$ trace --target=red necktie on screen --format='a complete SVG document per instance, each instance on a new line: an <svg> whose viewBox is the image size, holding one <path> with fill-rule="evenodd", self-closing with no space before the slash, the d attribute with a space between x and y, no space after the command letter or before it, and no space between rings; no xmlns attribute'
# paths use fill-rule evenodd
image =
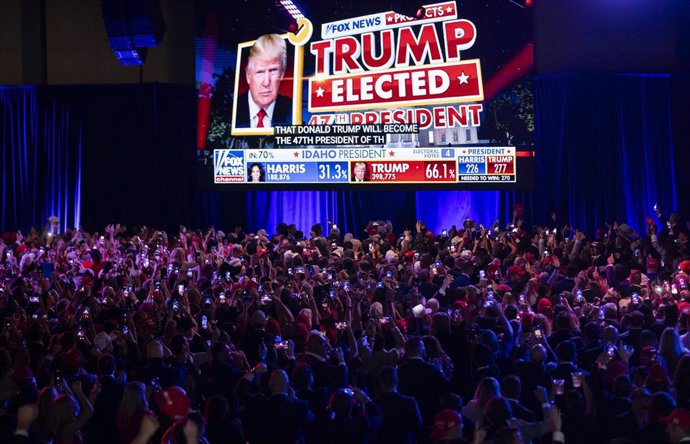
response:
<svg viewBox="0 0 690 444"><path fill-rule="evenodd" d="M258 119L256 127L259 128L264 128L264 122L263 120L267 115L266 111L264 109L260 109L256 115Z"/></svg>

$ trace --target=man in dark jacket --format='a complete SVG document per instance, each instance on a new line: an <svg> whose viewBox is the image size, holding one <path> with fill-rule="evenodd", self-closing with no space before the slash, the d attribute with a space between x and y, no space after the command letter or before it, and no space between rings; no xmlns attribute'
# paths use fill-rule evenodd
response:
<svg viewBox="0 0 690 444"><path fill-rule="evenodd" d="M425 351L423 342L417 337L409 338L405 345L406 362L401 365L399 371L399 387L401 393L415 398L419 405L425 425L429 426L433 424L433 419L437 409L439 397L449 391L449 381L443 373L435 366L424 360Z"/></svg>
<svg viewBox="0 0 690 444"><path fill-rule="evenodd" d="M369 399L365 392L355 386L351 388L339 389L331 396L328 408L330 414L322 419L319 425L319 442L334 444L368 444L380 426L382 417L379 407Z"/></svg>
<svg viewBox="0 0 690 444"><path fill-rule="evenodd" d="M251 393L250 390L254 375L252 372L241 380L238 389L241 402L245 408L243 422L248 441L267 444L292 443L304 443L304 428L310 423L314 421L314 414L310 411L306 402L289 396L289 380L287 374L282 370L276 370L270 376L269 383L270 397L260 392Z"/></svg>
<svg viewBox="0 0 690 444"><path fill-rule="evenodd" d="M88 437L88 442L109 443L117 444L119 441L119 434L115 420L117 411L124 392L124 382L115 379L115 358L109 354L102 354L97 361L99 377L94 388L98 393L95 397L93 402L94 412L92 417L85 427Z"/></svg>
<svg viewBox="0 0 690 444"><path fill-rule="evenodd" d="M325 388L329 390L346 386L348 378L348 369L345 363L343 353L340 348L333 349L338 365L333 365L328 362L329 352L329 346L325 338L319 333L313 332L309 334L306 344L306 350L301 362L307 364L311 367L314 380L313 387L317 389L321 388Z"/></svg>
<svg viewBox="0 0 690 444"><path fill-rule="evenodd" d="M520 399L522 390L520 378L514 375L506 375L501 382L501 392L508 401L512 410L514 418L529 422L535 422L535 415L530 409L521 404Z"/></svg>
<svg viewBox="0 0 690 444"><path fill-rule="evenodd" d="M218 342L214 344L211 349L212 355L212 361L209 366L202 370L202 381L204 388L204 394L209 397L215 394L220 394L225 396L229 399L235 398L233 392L240 379L244 374L242 370L234 365L231 360L231 351L227 344Z"/></svg>
<svg viewBox="0 0 690 444"><path fill-rule="evenodd" d="M564 391L556 394L562 394L574 388L572 373L581 373L583 377L588 377L589 374L577 366L577 357L575 344L570 340L565 340L558 345L556 352L558 359L558 363L556 367L547 371L544 377L544 385L550 387L556 381L562 380L564 385L562 389Z"/></svg>
<svg viewBox="0 0 690 444"><path fill-rule="evenodd" d="M382 412L383 422L374 442L379 443L400 443L405 444L417 442L422 425L422 417L417 402L414 398L400 394L397 390L398 376L396 368L392 367L383 367L378 375L383 393L374 400Z"/></svg>

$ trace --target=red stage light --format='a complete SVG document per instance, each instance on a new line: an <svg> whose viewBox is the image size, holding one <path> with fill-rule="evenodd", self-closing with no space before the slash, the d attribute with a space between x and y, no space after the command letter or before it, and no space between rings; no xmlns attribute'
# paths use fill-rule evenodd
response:
<svg viewBox="0 0 690 444"><path fill-rule="evenodd" d="M392 6L392 10L404 16L417 19L421 19L425 17L426 11L425 7L419 1L409 0L398 0L398 2L393 2Z"/></svg>
<svg viewBox="0 0 690 444"><path fill-rule="evenodd" d="M526 45L484 84L485 100L489 100L501 92L507 87L511 85L514 81L530 73L533 67L534 61L534 46L531 42Z"/></svg>
<svg viewBox="0 0 690 444"><path fill-rule="evenodd" d="M198 93L197 122L197 150L204 150L206 146L206 140L210 119L211 104L213 89L213 69L215 57L215 50L218 39L218 20L216 14L209 14L205 21L203 33L205 42L203 52L200 83Z"/></svg>

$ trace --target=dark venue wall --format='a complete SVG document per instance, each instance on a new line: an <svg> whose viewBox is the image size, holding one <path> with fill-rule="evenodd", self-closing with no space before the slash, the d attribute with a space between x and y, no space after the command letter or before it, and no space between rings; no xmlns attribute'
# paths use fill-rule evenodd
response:
<svg viewBox="0 0 690 444"><path fill-rule="evenodd" d="M106 42L98 9L76 0L68 4L80 11L76 20L54 1L46 1L47 24L45 30L47 44L27 38L3 41L0 52L8 60L0 72L0 85L45 84L37 87L8 87L0 89L2 136L2 229L26 228L32 224L42 224L48 216L59 212L65 224L82 224L93 229L114 221L174 228L178 224L227 226L236 223L272 229L279 221L296 222L305 230L309 223L333 220L347 230L357 232L370 218L389 217L399 225L413 225L416 218L424 218L432 230L470 215L489 224L497 214L507 222L515 202L524 203L528 223L544 222L551 210L591 231L602 221L625 221L639 229L654 202L690 214L684 195L690 190L690 178L687 173L689 137L684 127L690 101L687 27L680 26L689 9L678 2L653 2L639 2L614 20L598 1L579 2L580 25L572 29L565 25L575 12L567 1L534 2L535 28L537 149L537 184L533 192L413 192L238 192L230 190L203 191L195 172L195 90L193 82L193 2L161 1L169 32L161 47L150 50L145 69L118 67ZM5 18L20 37L37 13L10 1ZM629 33L626 27L632 21L637 29L660 28L664 31L651 36ZM24 63L26 50L45 52L44 63Z"/></svg>

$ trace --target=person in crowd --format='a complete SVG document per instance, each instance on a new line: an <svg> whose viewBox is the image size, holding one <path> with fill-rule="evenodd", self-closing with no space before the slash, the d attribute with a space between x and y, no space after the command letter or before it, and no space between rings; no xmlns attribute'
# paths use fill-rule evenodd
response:
<svg viewBox="0 0 690 444"><path fill-rule="evenodd" d="M82 436L81 429L86 425L93 414L93 408L90 401L83 392L80 381L74 381L69 386L65 380L61 380L61 384L60 388L63 394L56 399L53 405L52 416L49 429L53 442L57 444L79 444L84 442Z"/></svg>
<svg viewBox="0 0 690 444"><path fill-rule="evenodd" d="M678 331L674 328L668 327L664 329L659 341L659 354L665 361L669 374L673 374L676 370L678 363L682 356L689 352L683 345L682 345Z"/></svg>
<svg viewBox="0 0 690 444"><path fill-rule="evenodd" d="M448 391L450 386L448 379L437 366L425 361L425 351L424 342L418 337L411 337L405 344L405 360L399 367L399 388L401 393L413 397L417 400L425 425L430 426L433 422L433 418L441 395Z"/></svg>
<svg viewBox="0 0 690 444"><path fill-rule="evenodd" d="M380 370L379 375L382 394L373 400L382 412L382 424L374 442L379 443L393 443L408 444L418 442L422 429L422 419L418 404L415 398L403 395L397 391L398 379L397 368L386 366Z"/></svg>
<svg viewBox="0 0 690 444"><path fill-rule="evenodd" d="M115 378L116 364L114 356L109 354L102 354L97 361L98 379L95 383L91 393L91 399L94 410L93 416L84 429L89 436L89 441L107 443L118 444L118 429L116 421L116 413L120 405L125 389L125 384Z"/></svg>
<svg viewBox="0 0 690 444"><path fill-rule="evenodd" d="M146 387L143 383L135 381L126 385L119 405L115 414L115 419L117 427L117 433L115 434L120 440L121 444L130 442L139 434L140 426L145 415L150 413L147 400Z"/></svg>
<svg viewBox="0 0 690 444"><path fill-rule="evenodd" d="M512 410L514 417L529 422L534 422L535 416L531 410L520 403L522 388L520 379L514 375L506 375L501 382L501 393L508 401Z"/></svg>
<svg viewBox="0 0 690 444"><path fill-rule="evenodd" d="M673 385L678 405L681 407L690 409L690 355L684 354L679 360L673 378Z"/></svg>
<svg viewBox="0 0 690 444"><path fill-rule="evenodd" d="M486 405L491 398L501 395L500 388L498 381L491 377L484 377L477 386L473 398L465 406L462 411L463 417L471 420L474 425L481 427L484 417Z"/></svg>
<svg viewBox="0 0 690 444"><path fill-rule="evenodd" d="M50 441L49 430L53 406L59 394L55 387L47 386L42 389L39 395L37 402L38 415L32 427L36 441L40 443L46 443Z"/></svg>
<svg viewBox="0 0 690 444"><path fill-rule="evenodd" d="M319 428L319 435L324 442L340 444L367 444L371 436L374 436L381 425L382 417L379 407L360 389L356 387L338 389L332 394L327 410L331 413L323 417Z"/></svg>
<svg viewBox="0 0 690 444"><path fill-rule="evenodd" d="M206 436L209 444L242 444L246 442L243 435L242 423L239 417L239 405L236 400L232 397L232 403L223 395L214 395L209 397L206 403L205 412Z"/></svg>
<svg viewBox="0 0 690 444"><path fill-rule="evenodd" d="M104 443L191 442L229 443L236 442L488 442L604 442L616 439L644 443L680 442L687 439L690 398L690 355L685 347L690 316L690 256L674 240L686 236L687 227L674 215L673 231L648 222L646 236L636 236L628 224L605 226L593 234L526 225L517 212L507 226L469 220L436 234L421 220L397 231L389 220L371 220L360 237L343 231L331 223L303 227L281 223L273 233L236 226L227 231L179 227L178 231L111 225L95 232L73 227L57 233L35 230L0 234L0 439L4 442Z"/></svg>
<svg viewBox="0 0 690 444"><path fill-rule="evenodd" d="M666 431L672 444L684 443L685 442L690 442L690 411L682 408L673 410L670 415L661 419L661 423L666 425Z"/></svg>
<svg viewBox="0 0 690 444"><path fill-rule="evenodd" d="M247 406L242 419L247 437L250 442L274 443L287 443L304 442L304 428L315 420L314 413L310 410L307 403L294 397L290 392L289 378L285 371L279 369L272 372L268 381L268 393L252 390L252 385L257 377L266 373L267 369L264 364L259 364L255 370L250 372L242 378L237 388L238 394L241 403Z"/></svg>
<svg viewBox="0 0 690 444"><path fill-rule="evenodd" d="M455 444L468 442L462 439L463 429L463 419L461 415L458 411L451 409L444 409L435 415L434 420L434 426L430 435L431 442L435 444ZM484 436L483 429L477 429L482 430L482 434L478 435L482 441Z"/></svg>

